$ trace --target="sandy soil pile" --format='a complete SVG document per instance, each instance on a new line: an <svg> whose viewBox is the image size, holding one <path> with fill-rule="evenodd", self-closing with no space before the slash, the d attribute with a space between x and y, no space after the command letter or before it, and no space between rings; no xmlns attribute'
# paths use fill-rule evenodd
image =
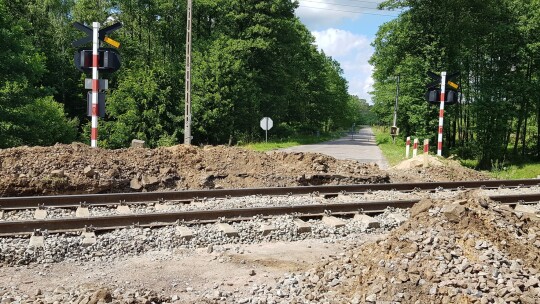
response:
<svg viewBox="0 0 540 304"><path fill-rule="evenodd" d="M393 182L427 182L450 181L473 180L489 180L491 177L481 172L464 167L457 161L438 157L430 155L418 155L418 156L405 160L388 170L389 173Z"/></svg>
<svg viewBox="0 0 540 304"><path fill-rule="evenodd" d="M121 192L167 190L292 186L331 184L384 183L389 181L388 175L375 165L339 160L323 155L311 153L289 153L275 152L270 154L245 150L240 148L220 146L203 148L191 146L187 147L182 145L166 148L151 149L135 148L113 150L93 149L83 144L75 143L70 145L57 145L50 147L20 147L0 150L0 196Z"/></svg>

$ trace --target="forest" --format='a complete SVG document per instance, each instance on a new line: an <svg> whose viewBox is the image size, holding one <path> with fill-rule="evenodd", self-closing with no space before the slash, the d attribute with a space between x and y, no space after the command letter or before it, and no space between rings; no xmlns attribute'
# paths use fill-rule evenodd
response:
<svg viewBox="0 0 540 304"><path fill-rule="evenodd" d="M397 75L400 75L400 86L398 120L401 135L431 139L432 144L437 142L439 107L425 101L426 85L433 80L427 76L428 71L453 73L458 71L461 76L453 81L460 85L459 103L445 107L444 126L443 155L456 155L465 159L477 159L479 168L488 169L507 161L540 161L540 0L464 0L446 1L424 0L387 0L380 5L382 9L400 9L405 11L398 17L380 27L373 45L376 50L370 61L374 69L373 109L378 115L381 123L388 126L392 124Z"/></svg>
<svg viewBox="0 0 540 304"><path fill-rule="evenodd" d="M85 35L72 26L75 21L91 26L92 22L101 22L102 28L120 21L124 26L110 37L120 42L121 69L114 73L99 75L109 80L106 104L106 116L99 121L99 146L103 148L119 148L129 146L132 139L143 139L149 147L163 146L183 143L185 83L186 0L0 0L0 116L0 148L28 145L49 145L74 141L89 142L90 129L84 78L92 78L76 69L73 62L76 50L71 43ZM192 135L194 144L234 144L259 140L265 136L259 125L260 118L267 116L273 118L274 126L271 135L278 138L296 134L313 134L332 131L361 123L369 109L367 102L347 93L348 86L338 62L317 49L312 35L293 13L299 3L288 0L256 1L252 0L193 0L192 47Z"/></svg>

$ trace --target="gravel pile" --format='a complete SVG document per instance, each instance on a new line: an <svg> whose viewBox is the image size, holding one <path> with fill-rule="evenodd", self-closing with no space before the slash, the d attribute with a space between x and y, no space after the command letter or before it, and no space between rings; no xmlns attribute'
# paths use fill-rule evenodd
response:
<svg viewBox="0 0 540 304"><path fill-rule="evenodd" d="M283 303L383 303L540 303L540 219L538 215L513 211L510 207L498 205L475 193L468 193L457 199L438 201L426 199L411 209L411 219L394 231L383 241L353 249L306 273L290 275L278 283L279 294L285 294Z"/></svg>

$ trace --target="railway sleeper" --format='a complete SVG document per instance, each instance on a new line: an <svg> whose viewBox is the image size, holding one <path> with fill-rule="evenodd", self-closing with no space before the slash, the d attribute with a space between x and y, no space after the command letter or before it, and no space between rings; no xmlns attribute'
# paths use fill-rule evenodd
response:
<svg viewBox="0 0 540 304"><path fill-rule="evenodd" d="M264 236L271 234L272 232L276 230L275 226L272 225L267 223L262 223L259 229L259 230L262 234Z"/></svg>
<svg viewBox="0 0 540 304"><path fill-rule="evenodd" d="M46 218L47 216L47 209L37 208L34 213L34 219L41 219L41 220Z"/></svg>
<svg viewBox="0 0 540 304"><path fill-rule="evenodd" d="M80 206L78 207L77 207L75 215L76 217L81 218L90 217L90 215L89 208L87 207Z"/></svg>
<svg viewBox="0 0 540 304"><path fill-rule="evenodd" d="M343 227L347 224L344 221L336 217L332 216L323 216L322 221L325 225L335 228Z"/></svg>
<svg viewBox="0 0 540 304"><path fill-rule="evenodd" d="M216 223L217 227L222 233L228 237L238 237L239 235L237 230L231 225L227 223Z"/></svg>
<svg viewBox="0 0 540 304"><path fill-rule="evenodd" d="M185 226L176 226L176 231L180 238L181 238L187 241L191 240L194 236L193 231L189 228Z"/></svg>
<svg viewBox="0 0 540 304"><path fill-rule="evenodd" d="M297 228L298 233L306 233L311 232L311 228L312 228L311 224L308 223L298 218L296 219L294 219L294 223Z"/></svg>
<svg viewBox="0 0 540 304"><path fill-rule="evenodd" d="M117 206L117 213L120 214L132 214L132 212L128 205L124 205L122 204Z"/></svg>
<svg viewBox="0 0 540 304"><path fill-rule="evenodd" d="M368 215L361 213L356 213L353 219L355 221L357 221L365 225L366 228L380 228L380 222L376 219Z"/></svg>

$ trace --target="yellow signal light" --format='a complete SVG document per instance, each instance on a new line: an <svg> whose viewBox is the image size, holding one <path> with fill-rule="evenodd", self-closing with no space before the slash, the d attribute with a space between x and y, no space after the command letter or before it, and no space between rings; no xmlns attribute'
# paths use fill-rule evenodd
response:
<svg viewBox="0 0 540 304"><path fill-rule="evenodd" d="M457 90L459 87L459 85L451 81L447 81L447 84L453 88Z"/></svg>
<svg viewBox="0 0 540 304"><path fill-rule="evenodd" d="M120 44L120 43L108 37L106 37L104 38L104 42L105 42L117 48L119 48Z"/></svg>

